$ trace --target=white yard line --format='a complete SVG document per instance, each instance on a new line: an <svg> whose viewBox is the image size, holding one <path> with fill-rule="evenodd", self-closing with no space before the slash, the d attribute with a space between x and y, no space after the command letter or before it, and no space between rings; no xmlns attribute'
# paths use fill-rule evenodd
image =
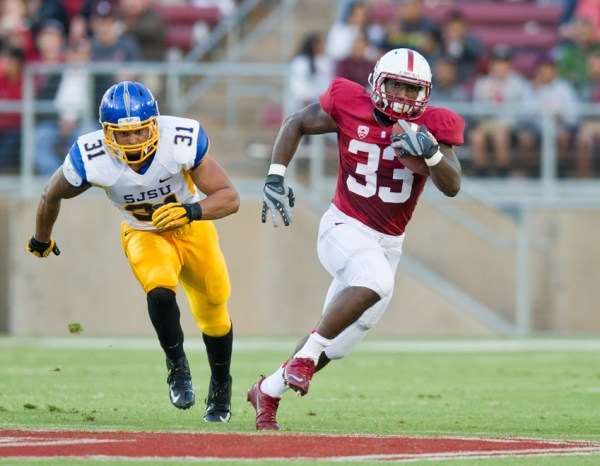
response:
<svg viewBox="0 0 600 466"><path fill-rule="evenodd" d="M600 351L600 339L556 338L524 339L485 339L421 340L385 339L373 337L362 342L357 348L355 352L375 352L390 353L405 352L412 353L451 352L458 353L481 352L553 351ZM147 337L126 338L122 337L111 338L107 337L88 337L79 335L64 337L0 337L0 348L13 348L17 347L38 348L81 349L111 348L120 349L156 349L158 344L155 338ZM240 351L285 350L295 345L298 339L280 338L235 337L234 349ZM190 337L186 342L186 347L196 350L204 350L204 344L201 339Z"/></svg>
<svg viewBox="0 0 600 466"><path fill-rule="evenodd" d="M51 460L85 460L97 462L108 461L134 462L149 461L156 463L166 463L197 462L201 463L242 462L263 464L272 462L277 463L295 461L340 463L374 461L401 463L408 463L428 461L440 461L471 460L495 458L540 457L558 457L589 456L600 455L600 449L576 449L568 451L550 450L545 451L541 450L533 451L526 450L509 452L510 451L486 452L462 452L433 454L429 453L410 455L395 454L385 455L364 455L337 457L257 457L240 458L236 457L229 458L213 457L161 457L149 456L145 457L96 455L84 456L30 456L6 457L5 459L13 458L22 461L27 460L32 461Z"/></svg>

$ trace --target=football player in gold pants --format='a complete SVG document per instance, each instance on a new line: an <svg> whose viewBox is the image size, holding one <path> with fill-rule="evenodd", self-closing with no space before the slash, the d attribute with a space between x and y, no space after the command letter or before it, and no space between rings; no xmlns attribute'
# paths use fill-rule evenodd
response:
<svg viewBox="0 0 600 466"><path fill-rule="evenodd" d="M122 81L107 90L100 104L100 119L103 129L80 136L70 149L63 164L47 183L38 205L35 234L29 239L26 249L38 258L60 253L51 232L59 213L62 199L70 199L83 193L92 186L101 187L123 216L121 235L123 247L133 272L145 291L149 315L166 356L170 401L178 409L187 409L196 403L188 361L183 346L184 339L176 293L180 283L188 299L192 313L201 331L207 352L211 375L204 420L208 422L228 422L231 415L231 379L230 370L233 335L227 304L231 289L225 260L219 246L217 231L212 221L234 213L239 209L239 196L226 172L208 154L209 138L198 121L185 118L159 115L157 101L144 85L131 81Z"/></svg>

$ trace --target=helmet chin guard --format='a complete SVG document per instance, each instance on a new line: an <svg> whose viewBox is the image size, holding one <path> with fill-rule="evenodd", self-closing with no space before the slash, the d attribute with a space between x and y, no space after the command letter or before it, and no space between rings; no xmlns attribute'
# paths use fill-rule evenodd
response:
<svg viewBox="0 0 600 466"><path fill-rule="evenodd" d="M377 109L393 120L413 120L419 117L426 109L430 96L432 75L430 67L426 59L419 53L411 49L402 48L392 50L386 53L376 64L373 72L369 77L369 82L372 88L371 98ZM413 99L403 96L394 95L385 90L386 80L394 80L410 85L420 87L417 97Z"/></svg>
<svg viewBox="0 0 600 466"><path fill-rule="evenodd" d="M99 108L99 120L103 127L105 147L114 156L128 164L136 164L144 161L155 153L159 142L159 135L157 118L159 114L158 105L150 90L138 82L130 81L124 81L114 85L105 92ZM139 132L147 129L148 134L146 140L140 143L132 144L119 144L115 133Z"/></svg>

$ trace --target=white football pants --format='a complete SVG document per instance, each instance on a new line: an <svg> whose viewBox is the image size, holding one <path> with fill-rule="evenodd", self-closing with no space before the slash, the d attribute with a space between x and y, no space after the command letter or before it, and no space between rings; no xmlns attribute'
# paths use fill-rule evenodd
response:
<svg viewBox="0 0 600 466"><path fill-rule="evenodd" d="M334 339L331 345L326 348L325 353L329 359L339 359L349 354L358 343L365 337L367 333L382 317L392 297L397 267L401 256L404 236L391 236L380 233L339 211L335 206L331 205L329 209L321 218L317 246L318 256L321 263L333 278L324 302L323 313L336 293L347 287L366 287L377 293L382 299L363 313L361 317Z"/></svg>

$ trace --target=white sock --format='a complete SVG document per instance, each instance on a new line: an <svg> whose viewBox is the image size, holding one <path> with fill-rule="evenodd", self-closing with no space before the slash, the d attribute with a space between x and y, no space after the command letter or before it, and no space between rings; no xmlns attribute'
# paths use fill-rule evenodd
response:
<svg viewBox="0 0 600 466"><path fill-rule="evenodd" d="M333 340L328 339L320 335L314 330L309 336L303 347L293 356L296 358L308 358L312 359L317 363L322 352L331 344Z"/></svg>
<svg viewBox="0 0 600 466"><path fill-rule="evenodd" d="M280 366L273 374L269 376L264 379L260 386L260 390L264 393L270 396L278 398L282 397L284 393L289 389L285 386L283 376L283 366Z"/></svg>

